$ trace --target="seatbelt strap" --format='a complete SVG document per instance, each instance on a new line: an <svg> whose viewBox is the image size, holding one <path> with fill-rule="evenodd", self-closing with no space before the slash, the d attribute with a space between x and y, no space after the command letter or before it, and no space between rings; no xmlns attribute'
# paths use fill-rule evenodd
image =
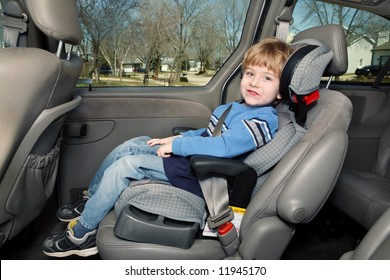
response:
<svg viewBox="0 0 390 280"><path fill-rule="evenodd" d="M389 69L390 65L390 60L388 57L387 60L385 64L383 66L380 72L377 77L372 86L372 88L379 88L381 83L383 79L386 75Z"/></svg>
<svg viewBox="0 0 390 280"><path fill-rule="evenodd" d="M214 229L220 225L234 218L234 216L229 206L229 199L227 187L227 180L223 177L219 177L215 174L198 174L198 179L208 208L211 216L207 220L209 228ZM212 133L213 138L222 134L222 130L223 124L227 116L231 110L233 103L231 103L220 116L216 125Z"/></svg>
<svg viewBox="0 0 390 280"><path fill-rule="evenodd" d="M276 38L278 38L283 41L286 41L289 33L289 27L293 22L292 13L292 11L291 7L284 7L280 14L279 15L275 20L275 21L277 25L276 34Z"/></svg>
<svg viewBox="0 0 390 280"><path fill-rule="evenodd" d="M215 174L204 174L198 176L199 182L209 211L210 215L207 220L209 228L214 229L226 222L231 220L235 217L232 211L229 207L229 198L227 189L228 187L226 178L222 177L219 177Z"/></svg>
<svg viewBox="0 0 390 280"><path fill-rule="evenodd" d="M26 38L20 36L20 34L25 34L27 31L27 24L28 18L23 9L20 3L16 1L9 1L5 7L1 10L0 17L0 27L3 27L3 35L4 47L14 47L18 46L18 40L19 42L19 46L26 46L27 44Z"/></svg>
<svg viewBox="0 0 390 280"><path fill-rule="evenodd" d="M223 124L232 107L233 104L229 104L231 105L223 112L218 121L213 131L212 135L213 137L218 136L220 136L222 134L222 130Z"/></svg>
<svg viewBox="0 0 390 280"><path fill-rule="evenodd" d="M234 219L234 214L232 210L229 206L228 184L226 178L217 174L212 174L209 173L205 174L198 174L198 178L206 204L208 208L210 215L207 219L207 224L210 229L218 229L217 235L222 247L227 255L230 256L237 252L240 243L236 229L230 221ZM232 108L233 102L221 115L213 131L212 136L214 137L222 135L222 128L225 120Z"/></svg>

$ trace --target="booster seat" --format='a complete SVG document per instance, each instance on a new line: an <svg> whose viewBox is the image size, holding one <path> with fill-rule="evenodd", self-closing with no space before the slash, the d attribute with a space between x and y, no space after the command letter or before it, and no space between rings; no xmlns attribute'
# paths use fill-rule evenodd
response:
<svg viewBox="0 0 390 280"><path fill-rule="evenodd" d="M211 182L216 181L219 185L212 185L211 190L219 189L222 180L222 192L226 196L226 181L232 178L238 183L230 188L230 203L235 197L234 192L241 193L242 188L252 189L247 196L241 197L233 203L241 203L247 208L240 225L238 242L230 248L216 239L202 238L197 235L198 229L205 225L206 205L202 199L185 191L160 182L141 182L133 183L122 194L115 206L115 211L111 211L100 223L97 236L97 244L100 255L103 259L224 259L228 258L247 259L279 259L293 236L295 224L308 222L315 216L327 199L336 181L344 159L348 142L346 132L351 118L352 110L350 101L340 93L326 89L320 89L320 98L309 105L305 127L298 126L294 117L306 117L306 113L296 111L295 116L286 104L280 104L277 109L280 117L280 128L273 140L260 149L252 153L242 163L229 159L215 159L216 162L206 164L205 157L195 156L190 160L196 172ZM346 71L346 45L344 32L341 26L331 25L304 31L298 37L300 42L294 42L295 46L310 45L316 46L297 56L298 52L294 53L286 64L281 82L288 85L280 88L285 100L295 99L299 102L311 103L302 98L317 89L324 69L326 75L339 75ZM218 192L216 202L220 210L225 207L228 199L221 199ZM209 201L206 206L211 214L210 207ZM333 51L334 57L328 66Z"/></svg>

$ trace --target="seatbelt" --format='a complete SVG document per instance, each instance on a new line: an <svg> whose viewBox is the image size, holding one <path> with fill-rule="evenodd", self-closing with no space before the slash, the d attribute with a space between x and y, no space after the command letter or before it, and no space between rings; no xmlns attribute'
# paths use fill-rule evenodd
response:
<svg viewBox="0 0 390 280"><path fill-rule="evenodd" d="M226 118L226 117L230 111L232 107L232 103L222 114L219 119L212 133L212 136L220 136L222 132L222 130L223 124Z"/></svg>
<svg viewBox="0 0 390 280"><path fill-rule="evenodd" d="M214 229L218 228L218 237L222 247L227 255L231 256L238 250L239 242L237 231L234 225L230 221L234 219L234 214L232 210L229 206L228 184L226 178L219 176L216 174L198 174L198 178L206 204L208 208L210 215L207 219L207 224L210 229ZM221 115L212 133L213 138L222 134L222 128L225 120L232 108L233 104L231 104Z"/></svg>
<svg viewBox="0 0 390 280"><path fill-rule="evenodd" d="M283 41L286 41L289 33L289 27L293 22L292 14L292 10L291 7L287 6L283 8L283 9L279 15L275 20L275 21L277 25L276 34L276 38L278 38Z"/></svg>
<svg viewBox="0 0 390 280"><path fill-rule="evenodd" d="M372 86L372 88L380 88L380 83L381 83L383 79L386 75L389 69L390 65L390 60L388 57L387 60L385 64L383 66L380 72L377 77Z"/></svg>
<svg viewBox="0 0 390 280"><path fill-rule="evenodd" d="M27 32L27 24L28 18L24 11L24 10L20 3L16 1L9 1L6 5L1 11L0 16L0 27L3 27L3 35L4 47L27 46L27 41L25 37L19 35L24 34Z"/></svg>
<svg viewBox="0 0 390 280"><path fill-rule="evenodd" d="M208 225L211 229L215 229L222 224L234 218L234 214L229 207L229 198L227 188L227 181L225 178L216 176L214 173L213 175L207 174L199 174L198 179L207 205L210 213L210 215L207 221ZM227 116L231 110L233 104L230 104L226 110L222 113L212 133L213 138L222 134L222 128L225 120Z"/></svg>

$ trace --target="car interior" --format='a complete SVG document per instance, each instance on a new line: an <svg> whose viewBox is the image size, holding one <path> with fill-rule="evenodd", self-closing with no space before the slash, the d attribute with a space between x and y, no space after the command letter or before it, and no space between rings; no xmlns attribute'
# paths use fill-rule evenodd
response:
<svg viewBox="0 0 390 280"><path fill-rule="evenodd" d="M175 80L185 83L206 77L204 84L172 84L173 70L152 71L140 64L141 54L133 55L133 64L122 59L120 67L110 63L106 42L114 40L109 36L100 45L100 54L91 26L98 30L102 24L88 25L94 19L101 19L97 5L89 11L84 4L95 1L61 0L0 0L0 115L0 255L2 260L52 260L42 252L43 241L48 235L64 231L67 225L57 219L56 212L60 207L73 201L85 190L98 167L111 150L128 139L142 135L164 137L190 129L207 126L211 114L217 106L240 99L241 62L246 50L261 39L275 36L298 48L287 61L282 73L280 92L291 102L315 97L307 107L303 124L299 122L296 109L283 102L276 106L279 118L279 129L274 139L262 148L254 151L244 161L193 155L191 165L200 180L205 200L169 184L157 181L132 182L99 226L97 234L98 254L85 259L110 260L222 260L390 260L390 137L389 48L390 0L313 1L309 0L267 0L227 1L245 5L241 33L235 46L222 62L209 67L208 75L193 74L191 68L182 61L180 77ZM378 31L367 40L367 29L360 26L353 30L346 22L319 21L312 25L304 20L311 3L316 3L316 14L328 13L335 7L346 14L344 18L378 17ZM230 206L246 209L233 231L238 234L228 240L205 234L205 227L212 230L228 222L236 215ZM141 2L135 1L121 1L128 4L125 15L132 15L133 9L149 13L152 0ZM355 69L372 64L381 65L380 74L373 76L355 75ZM130 69L123 81L141 77L134 85L115 84L121 82L123 69ZM129 33L129 46L135 41L142 42L139 32ZM172 56L172 49L159 42L160 51ZM117 20L107 34L122 31ZM111 69L109 76L98 73L102 66ZM212 2L220 11L223 0L197 2ZM126 49L126 54L142 50L142 46ZM147 27L143 24L130 25L130 30ZM199 22L188 20L189 25L200 26ZM84 259L76 255L65 259ZM146 71L132 71L138 68Z"/></svg>

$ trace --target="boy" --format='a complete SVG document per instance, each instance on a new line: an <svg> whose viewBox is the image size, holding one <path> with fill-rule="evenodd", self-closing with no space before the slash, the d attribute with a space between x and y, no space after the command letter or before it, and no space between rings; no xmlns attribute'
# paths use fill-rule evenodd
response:
<svg viewBox="0 0 390 280"><path fill-rule="evenodd" d="M278 119L277 114L272 104L281 98L279 91L280 76L284 65L291 52L289 45L275 38L270 38L261 41L250 48L246 53L242 64L243 74L240 86L242 101L219 106L212 114L208 127L186 132L180 135L159 139L151 139L146 136L134 138L122 144L113 150L105 159L99 168L90 184L88 191L83 198L75 203L64 206L59 209L57 215L60 220L70 222L65 232L48 237L43 244L43 250L46 255L58 257L63 257L75 254L82 256L89 256L97 253L96 240L96 234L99 223L112 208L122 192L132 180L152 179L166 181L202 197L202 193L196 178L190 169L188 157L192 155L199 154L230 158L242 158L253 150L261 147L272 139L278 129ZM214 136L213 133L219 119L230 105L230 110L223 122L221 135Z"/></svg>

